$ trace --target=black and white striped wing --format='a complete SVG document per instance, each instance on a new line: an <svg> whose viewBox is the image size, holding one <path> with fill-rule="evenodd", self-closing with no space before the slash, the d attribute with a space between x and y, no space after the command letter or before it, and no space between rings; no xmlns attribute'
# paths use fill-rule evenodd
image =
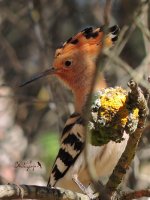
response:
<svg viewBox="0 0 150 200"><path fill-rule="evenodd" d="M65 175L68 170L74 163L79 155L82 151L84 146L85 139L85 135L84 133L85 129L84 122L83 118L77 113L73 113L67 121L63 130L61 140L61 145L59 151L52 169L51 175L48 182L48 186L53 187L54 187L58 180L60 179Z"/></svg>

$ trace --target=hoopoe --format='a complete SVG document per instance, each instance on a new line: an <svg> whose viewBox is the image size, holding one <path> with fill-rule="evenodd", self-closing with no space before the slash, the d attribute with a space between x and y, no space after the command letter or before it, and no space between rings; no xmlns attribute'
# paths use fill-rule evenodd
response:
<svg viewBox="0 0 150 200"><path fill-rule="evenodd" d="M79 188L75 182L79 182L86 188L91 183L91 179L88 171L87 166L84 155L85 131L85 124L84 120L82 116L84 107L86 103L87 98L91 90L92 82L96 67L96 61L101 52L103 47L111 47L118 38L119 29L117 25L111 27L107 30L105 35L103 27L95 29L91 27L85 29L74 36L70 38L59 48L56 51L53 63L53 67L34 77L29 81L25 82L23 85L27 84L35 80L44 76L51 75L55 75L69 86L73 92L75 99L75 112L69 118L66 123L62 133L60 148L52 169L50 177L48 181L48 186L52 187L56 187L56 186L72 190L76 192L81 192L80 188ZM125 148L129 136L125 132L124 134L125 141L124 139L121 143L110 142L105 145L99 147L88 144L88 156L91 162L95 167L96 172L98 178L102 178L111 174L113 170Z"/></svg>

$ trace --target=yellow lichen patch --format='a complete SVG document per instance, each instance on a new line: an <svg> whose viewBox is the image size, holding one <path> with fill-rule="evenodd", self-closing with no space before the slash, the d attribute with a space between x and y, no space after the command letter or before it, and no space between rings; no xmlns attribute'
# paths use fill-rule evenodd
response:
<svg viewBox="0 0 150 200"><path fill-rule="evenodd" d="M109 88L105 89L105 91L103 95L101 97L100 102L101 100L101 105L105 108L111 107L110 108L113 110L117 110L122 106L123 106L126 100L125 90L124 90L119 87L120 88L116 88L116 90L115 90L111 88Z"/></svg>
<svg viewBox="0 0 150 200"><path fill-rule="evenodd" d="M124 109L122 113L120 113L120 122L123 127L125 126L128 120L128 113L129 113L127 109L125 109L125 111Z"/></svg>
<svg viewBox="0 0 150 200"><path fill-rule="evenodd" d="M114 88L109 88L105 89L103 94L100 98L101 109L100 110L99 115L100 117L104 117L107 122L111 122L113 119L113 117L117 115L118 122L120 123L124 126L125 125L127 121L128 111L125 105L125 103L127 99L127 95L126 91L119 87Z"/></svg>
<svg viewBox="0 0 150 200"><path fill-rule="evenodd" d="M133 117L136 119L138 119L139 115L139 109L137 108L136 107L133 111Z"/></svg>

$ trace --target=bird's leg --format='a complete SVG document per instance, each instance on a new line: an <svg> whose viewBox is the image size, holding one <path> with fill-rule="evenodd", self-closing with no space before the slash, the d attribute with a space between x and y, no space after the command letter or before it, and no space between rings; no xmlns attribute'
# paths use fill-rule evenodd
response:
<svg viewBox="0 0 150 200"><path fill-rule="evenodd" d="M77 185L81 190L81 191L87 195L90 199L95 199L96 197L91 187L87 186L89 187L86 187L79 181L77 173L76 175L75 173L72 177L72 179Z"/></svg>
<svg viewBox="0 0 150 200"><path fill-rule="evenodd" d="M86 187L79 181L78 176L77 174L74 174L72 178L72 179L77 185L81 190L82 192L86 193Z"/></svg>

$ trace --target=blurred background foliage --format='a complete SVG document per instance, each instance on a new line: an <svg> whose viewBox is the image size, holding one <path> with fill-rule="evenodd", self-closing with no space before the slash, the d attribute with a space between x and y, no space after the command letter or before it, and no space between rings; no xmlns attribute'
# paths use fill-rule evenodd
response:
<svg viewBox="0 0 150 200"><path fill-rule="evenodd" d="M23 82L29 79L34 74L42 71L52 65L55 49L66 40L79 31L88 26L98 27L104 23L104 8L106 1L102 0L40 0L29 0L25 1L21 0L14 1L6 0L0 0L0 153L0 183L15 182L19 184L35 184L43 185L47 182L50 170L59 147L59 138L65 122L68 117L74 110L73 103L73 98L71 92L60 82L54 77L50 77L44 78L22 88L17 87ZM142 78L147 78L150 73L150 61L145 65L141 65L145 57L148 58L150 47L150 40L145 43L144 34L141 30L141 27L137 25L135 17L138 10L139 14L141 0L134 0L134 3L128 0L113 0L109 19L110 25L118 24L122 30L127 30L121 40L126 41L119 53L121 59L127 63L133 70L139 74L143 73ZM126 185L132 188L147 187L150 183L150 124L148 123L133 165L126 179ZM128 80L132 77L125 69L109 60L106 65L107 58L105 58L105 66L104 68L105 80L102 79L104 86L106 81L109 86L120 85L126 88ZM15 168L15 162L29 160L41 163L42 168L27 172L24 168ZM149 7L147 11L149 15L141 21L145 26L145 21L148 31L150 27L150 3L147 1Z"/></svg>

